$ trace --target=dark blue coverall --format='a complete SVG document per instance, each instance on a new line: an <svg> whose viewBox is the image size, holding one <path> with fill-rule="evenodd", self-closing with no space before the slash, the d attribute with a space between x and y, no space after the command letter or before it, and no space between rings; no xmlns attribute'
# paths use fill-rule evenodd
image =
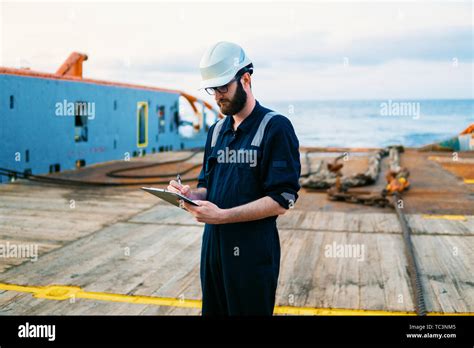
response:
<svg viewBox="0 0 474 348"><path fill-rule="evenodd" d="M261 106L258 101L250 115L233 132L233 116L228 116L216 123L210 128L206 142L203 167L199 177L198 187L207 187L207 200L224 209L242 205L266 196L270 197L288 210L296 201L300 187L299 178L301 170L298 140L291 123L287 118ZM280 243L276 223L277 215L254 221L227 224L205 225L202 243L200 276L203 295L202 315L273 315L280 263ZM226 148L230 150L256 150L256 165L232 158L228 156L226 161L222 161L222 155Z"/></svg>

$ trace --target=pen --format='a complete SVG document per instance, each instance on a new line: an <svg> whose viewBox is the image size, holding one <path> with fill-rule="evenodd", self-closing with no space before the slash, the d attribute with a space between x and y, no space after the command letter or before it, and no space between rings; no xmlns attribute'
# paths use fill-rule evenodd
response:
<svg viewBox="0 0 474 348"><path fill-rule="evenodd" d="M177 175L177 180L180 186L182 186L181 181L181 177L179 173ZM184 209L184 204L183 200L179 200L179 207L183 209Z"/></svg>

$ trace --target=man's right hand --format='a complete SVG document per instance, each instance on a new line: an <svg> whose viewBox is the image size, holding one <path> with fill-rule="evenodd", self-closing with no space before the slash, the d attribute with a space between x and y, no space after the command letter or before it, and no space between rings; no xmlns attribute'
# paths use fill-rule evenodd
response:
<svg viewBox="0 0 474 348"><path fill-rule="evenodd" d="M178 181L172 180L171 180L167 188L167 190L172 192L179 193L186 197L191 198L191 189L189 185L182 185L177 182Z"/></svg>

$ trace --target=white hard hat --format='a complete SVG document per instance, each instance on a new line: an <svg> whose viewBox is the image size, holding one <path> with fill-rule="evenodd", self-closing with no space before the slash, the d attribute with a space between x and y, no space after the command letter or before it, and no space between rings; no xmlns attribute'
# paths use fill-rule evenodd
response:
<svg viewBox="0 0 474 348"><path fill-rule="evenodd" d="M200 69L202 80L200 85L200 89L211 87L216 87L224 85L231 81L240 69L241 69L252 63L240 46L234 43L222 41L224 42L219 42L210 47L204 54L200 63Z"/></svg>

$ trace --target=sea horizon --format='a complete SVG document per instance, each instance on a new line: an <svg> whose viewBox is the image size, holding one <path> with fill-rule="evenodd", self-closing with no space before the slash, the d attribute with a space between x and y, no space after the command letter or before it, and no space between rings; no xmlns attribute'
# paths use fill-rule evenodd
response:
<svg viewBox="0 0 474 348"><path fill-rule="evenodd" d="M456 136L474 122L474 99L367 99L359 100L349 99L315 100L302 100L269 102L261 100L261 104L283 114L291 120L302 146L333 147L370 147L378 148L390 145L403 145L409 147L418 147L446 140Z"/></svg>

